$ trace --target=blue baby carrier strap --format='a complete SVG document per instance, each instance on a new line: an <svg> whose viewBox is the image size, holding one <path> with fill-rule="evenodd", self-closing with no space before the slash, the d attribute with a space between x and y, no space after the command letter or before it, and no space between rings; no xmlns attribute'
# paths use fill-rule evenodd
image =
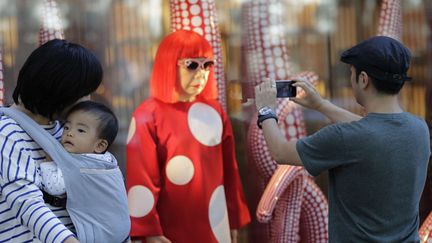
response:
<svg viewBox="0 0 432 243"><path fill-rule="evenodd" d="M130 220L127 203L127 197L122 174L114 157L112 163L91 157L79 154L72 154L66 151L60 143L55 138L28 116L17 109L1 107L0 114L4 114L15 120L51 157L62 171L64 179L67 196L67 203L66 208L73 222L77 232L77 237L80 242L96 242L119 243L124 241L128 237L130 230Z"/></svg>

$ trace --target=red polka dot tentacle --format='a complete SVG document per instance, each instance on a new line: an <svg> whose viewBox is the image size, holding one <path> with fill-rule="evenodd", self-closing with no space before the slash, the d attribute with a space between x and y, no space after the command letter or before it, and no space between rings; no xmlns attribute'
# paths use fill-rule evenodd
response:
<svg viewBox="0 0 432 243"><path fill-rule="evenodd" d="M257 128L255 121L257 116L255 115L248 130L248 151L260 175L267 185L257 209L257 220L270 223L269 240L274 242L327 242L327 220L328 208L326 200L323 194L304 168L285 165L280 167L271 157L261 130ZM242 39L242 46L246 69L246 76L250 86L258 85L265 76L278 80L291 79L297 77L305 77L309 82L316 83L318 78L313 72L304 72L294 75L290 75L290 69L289 58L283 35L284 31L280 16L284 11L274 11L282 6L278 0L261 0L245 2L242 7L243 27L245 33ZM277 104L276 113L278 114L280 130L288 140L300 138L306 135L301 109L295 104L287 99L279 99Z"/></svg>
<svg viewBox="0 0 432 243"><path fill-rule="evenodd" d="M384 0L382 2L378 30L378 36L386 36L391 37L400 41L401 41L402 25L402 21L401 4L400 0Z"/></svg>
<svg viewBox="0 0 432 243"><path fill-rule="evenodd" d="M422 242L430 242L432 239L432 214L431 212L423 223L419 230L419 235L421 243Z"/></svg>
<svg viewBox="0 0 432 243"><path fill-rule="evenodd" d="M43 20L42 25L39 31L39 44L41 45L50 40L55 39L65 39L61 20L60 19L59 11L57 5L57 3L53 0L45 0L43 3Z"/></svg>
<svg viewBox="0 0 432 243"><path fill-rule="evenodd" d="M214 0L170 0L171 24L172 31L184 29L187 30L192 30L204 36L211 45L213 49L215 62L214 68L215 78L217 82L218 94L218 100L226 111L226 94L224 70L222 60L222 53L220 32L218 26L218 22Z"/></svg>

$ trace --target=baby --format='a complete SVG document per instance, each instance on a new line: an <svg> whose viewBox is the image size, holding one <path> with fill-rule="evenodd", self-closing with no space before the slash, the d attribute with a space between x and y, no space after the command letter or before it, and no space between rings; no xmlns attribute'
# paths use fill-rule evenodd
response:
<svg viewBox="0 0 432 243"><path fill-rule="evenodd" d="M106 150L113 143L118 131L118 121L114 114L109 108L102 104L91 101L85 101L76 104L68 111L66 121L61 139L62 146L70 153L83 154L116 164L114 156ZM46 203L54 204L58 207L66 203L65 193L66 193L62 172L53 161L41 162L40 167L43 186L44 184L44 199Z"/></svg>

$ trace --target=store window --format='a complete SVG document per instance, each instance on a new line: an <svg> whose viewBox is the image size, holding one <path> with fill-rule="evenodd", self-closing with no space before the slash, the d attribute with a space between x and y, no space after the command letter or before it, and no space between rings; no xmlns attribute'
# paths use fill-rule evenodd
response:
<svg viewBox="0 0 432 243"><path fill-rule="evenodd" d="M162 37L170 31L170 17L169 0L56 0L66 40L79 43L92 50L103 63L104 73L103 84L92 98L112 107L120 122L120 131L113 148L123 170L125 161L125 144L131 115L134 110L149 94L149 80L155 52ZM350 1L346 0L294 0L272 1L268 0L268 4L275 4L274 11L283 11L282 30L291 65L290 69L293 73L305 70L314 71L318 76L319 81L317 85L319 92L336 104L357 113L361 114L362 110L353 98L349 80L349 67L339 62L341 52L360 41L377 34L379 22L381 1L375 0ZM251 1L241 0L216 1L217 11L222 40L223 60L227 85L227 107L236 135L237 153L244 184L251 182L247 178L247 160L245 144L245 124L251 116L243 104L245 96L250 96L250 85L243 74L242 47L242 34L244 34L242 13L244 5ZM426 119L430 122L431 112L431 101L426 102L426 97L432 97L430 64L431 42L430 32L432 6L427 1L412 0L402 1L402 15L403 23L402 40L411 50L413 57L409 75L414 79L406 84L400 96L401 103L405 110ZM4 85L4 102L9 105L12 101L12 92L20 69L25 59L38 44L38 31L44 16L42 0L0 0L0 50L2 54ZM326 118L314 111L304 110L304 116L307 130L309 134L328 124ZM323 176L316 179L318 183L325 192L327 179ZM424 191L430 194L430 188Z"/></svg>

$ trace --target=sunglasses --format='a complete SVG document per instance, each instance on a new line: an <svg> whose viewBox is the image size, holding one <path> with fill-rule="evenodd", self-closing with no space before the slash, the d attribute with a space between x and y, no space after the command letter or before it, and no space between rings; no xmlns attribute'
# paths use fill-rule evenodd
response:
<svg viewBox="0 0 432 243"><path fill-rule="evenodd" d="M187 69L191 71L194 71L198 69L199 68L203 69L207 71L208 70L214 65L214 61L210 59L207 58L203 60L199 59L182 59L178 61L178 65L182 65L183 66Z"/></svg>

